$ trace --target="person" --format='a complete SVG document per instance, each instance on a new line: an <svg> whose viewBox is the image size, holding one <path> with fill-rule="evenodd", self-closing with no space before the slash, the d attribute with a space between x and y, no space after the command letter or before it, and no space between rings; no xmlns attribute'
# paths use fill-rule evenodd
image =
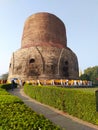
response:
<svg viewBox="0 0 98 130"><path fill-rule="evenodd" d="M25 81L23 81L22 86L26 85L25 84Z"/></svg>
<svg viewBox="0 0 98 130"><path fill-rule="evenodd" d="M11 82L11 86L12 90L12 92L15 86L15 82L12 78Z"/></svg>
<svg viewBox="0 0 98 130"><path fill-rule="evenodd" d="M20 89L22 86L22 80L20 78L19 83Z"/></svg>

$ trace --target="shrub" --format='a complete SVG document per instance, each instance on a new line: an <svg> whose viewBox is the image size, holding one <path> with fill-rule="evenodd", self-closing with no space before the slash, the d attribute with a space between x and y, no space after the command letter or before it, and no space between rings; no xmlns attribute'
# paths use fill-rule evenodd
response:
<svg viewBox="0 0 98 130"><path fill-rule="evenodd" d="M30 97L35 99L41 102L54 107L65 112L67 112L72 115L82 119L90 122L96 124L98 124L98 113L96 111L96 106L95 93L90 91L82 91L85 89L78 90L80 89L68 88L62 88L50 86L37 86L25 85L24 88L25 93L30 96Z"/></svg>
<svg viewBox="0 0 98 130"><path fill-rule="evenodd" d="M8 90L12 88L11 85L12 84L0 84L0 88L2 88ZM17 85L15 82L15 87L16 89Z"/></svg>
<svg viewBox="0 0 98 130"><path fill-rule="evenodd" d="M60 130L60 127L55 126L52 122L47 119L42 115L39 115L26 106L19 98L10 94L3 89L2 89L3 88L5 88L5 86L3 87L3 84L1 89L0 90L0 130L41 130L39 129L45 130L49 129L50 130Z"/></svg>

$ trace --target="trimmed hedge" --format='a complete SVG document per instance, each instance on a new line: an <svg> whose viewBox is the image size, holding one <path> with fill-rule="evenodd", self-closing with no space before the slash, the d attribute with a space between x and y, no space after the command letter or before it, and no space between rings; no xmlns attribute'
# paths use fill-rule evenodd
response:
<svg viewBox="0 0 98 130"><path fill-rule="evenodd" d="M0 126L1 126L0 128L2 128L2 130L41 130L39 129L46 130L55 130L53 129L57 130L60 130L60 128L55 126L54 124L47 119L46 118L45 119L43 115L39 115L33 111L24 104L16 103L10 103L12 104L7 105L9 104L0 104Z"/></svg>
<svg viewBox="0 0 98 130"><path fill-rule="evenodd" d="M52 122L47 119L42 115L38 115L36 112L32 111L32 109L27 107L19 98L10 94L6 91L3 89L1 88L4 86L0 85L1 89L0 87L0 130L61 130L61 128L57 126L55 126ZM5 92L5 96L4 94Z"/></svg>
<svg viewBox="0 0 98 130"><path fill-rule="evenodd" d="M0 88L0 95L9 95L9 93L4 89Z"/></svg>
<svg viewBox="0 0 98 130"><path fill-rule="evenodd" d="M0 84L0 88L7 89L5 90L10 90L12 88L10 83L8 84ZM17 88L17 84L15 82L14 87Z"/></svg>
<svg viewBox="0 0 98 130"><path fill-rule="evenodd" d="M52 106L70 114L84 120L98 125L98 112L96 112L96 104L95 93L91 91L87 91L83 89L66 88L62 88L50 86L37 86L27 85L27 83L24 87L24 90L26 94L42 103Z"/></svg>

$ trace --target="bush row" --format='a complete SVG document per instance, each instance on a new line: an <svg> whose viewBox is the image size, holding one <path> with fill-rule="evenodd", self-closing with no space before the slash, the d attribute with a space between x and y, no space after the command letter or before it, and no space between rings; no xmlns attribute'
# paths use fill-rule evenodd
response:
<svg viewBox="0 0 98 130"><path fill-rule="evenodd" d="M45 104L52 106L70 114L84 120L98 125L98 113L96 111L96 104L95 93L90 91L85 91L77 89L67 88L62 88L50 86L37 86L27 85L27 83L24 87L24 90L26 94L30 96L30 97L35 99Z"/></svg>
<svg viewBox="0 0 98 130"><path fill-rule="evenodd" d="M58 130L60 130L60 128L56 126L42 115L39 115L26 106L18 97L11 95L6 91L3 89L1 88L3 87L1 84L0 93L0 130L55 130L53 129Z"/></svg>
<svg viewBox="0 0 98 130"><path fill-rule="evenodd" d="M11 83L7 84L0 84L0 88L2 88L6 90L12 89L11 84ZM17 88L17 83L16 84L15 82L14 87Z"/></svg>

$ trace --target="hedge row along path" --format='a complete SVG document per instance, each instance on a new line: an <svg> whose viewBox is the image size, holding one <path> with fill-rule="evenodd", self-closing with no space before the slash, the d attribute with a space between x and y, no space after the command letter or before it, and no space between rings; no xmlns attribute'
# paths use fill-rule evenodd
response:
<svg viewBox="0 0 98 130"><path fill-rule="evenodd" d="M92 124L81 120L75 117L71 116L66 113L63 112L51 107L44 104L42 104L39 102L31 98L24 93L23 88L19 89L21 88L17 88L15 89L13 90L15 91L10 90L9 92L14 95L18 96L26 105L39 114L42 114L51 121L55 124L60 126L61 127L66 129L67 130L98 130L98 126Z"/></svg>

